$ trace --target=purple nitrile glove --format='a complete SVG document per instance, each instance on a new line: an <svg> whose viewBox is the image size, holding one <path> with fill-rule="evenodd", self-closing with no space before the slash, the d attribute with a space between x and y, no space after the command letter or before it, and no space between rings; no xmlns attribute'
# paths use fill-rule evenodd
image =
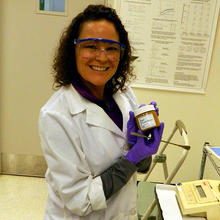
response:
<svg viewBox="0 0 220 220"><path fill-rule="evenodd" d="M152 135L148 140L147 138L137 137L137 141L135 145L130 149L126 156L127 160L129 160L131 163L136 164L145 158L150 156L156 153L158 149L162 136L164 128L164 124L162 121L160 124L160 127L152 129Z"/></svg>
<svg viewBox="0 0 220 220"><path fill-rule="evenodd" d="M127 123L127 138L128 142L130 145L134 145L137 141L137 137L133 135L131 135L131 132L137 132L138 130L138 128L136 124L134 112L132 111L130 111L129 114L129 119ZM140 108L141 107L145 105L143 104L142 104L138 107Z"/></svg>
<svg viewBox="0 0 220 220"><path fill-rule="evenodd" d="M137 139L137 137L133 135L131 135L131 132L137 132L138 129L136 124L134 112L132 111L130 111L129 113L129 117L130 116L128 121L127 124L127 140L130 145L134 145L136 143Z"/></svg>
<svg viewBox="0 0 220 220"><path fill-rule="evenodd" d="M154 105L155 110L158 116L159 116L159 108L157 107L157 103L155 101L151 101L150 104L150 105Z"/></svg>

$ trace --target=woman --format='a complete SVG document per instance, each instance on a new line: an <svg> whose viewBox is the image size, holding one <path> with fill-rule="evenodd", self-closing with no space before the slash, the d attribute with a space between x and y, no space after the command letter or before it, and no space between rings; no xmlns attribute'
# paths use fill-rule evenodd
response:
<svg viewBox="0 0 220 220"><path fill-rule="evenodd" d="M115 10L101 5L89 5L85 10L74 18L63 34L60 43L53 65L54 73L54 81L59 89L54 94L42 108L40 112L39 123L39 131L43 150L48 167L46 177L48 188L48 199L45 216L46 220L77 219L96 220L137 219L136 206L136 172L139 168L146 171L149 167L151 160L151 155L157 152L163 131L163 122L159 128L153 129L149 140L129 135L131 131L137 132L133 111L137 106L137 101L131 89L125 83L129 81L133 75L131 71L131 50L127 34Z"/></svg>

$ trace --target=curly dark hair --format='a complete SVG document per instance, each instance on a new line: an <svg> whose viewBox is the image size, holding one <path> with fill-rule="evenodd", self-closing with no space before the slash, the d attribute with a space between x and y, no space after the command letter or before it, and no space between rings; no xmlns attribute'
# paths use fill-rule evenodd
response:
<svg viewBox="0 0 220 220"><path fill-rule="evenodd" d="M75 45L73 42L74 39L78 39L80 29L83 23L89 21L93 20L95 21L99 20L104 19L113 23L119 35L119 39L126 47L123 57L120 60L117 71L110 80L106 83L105 87L105 91L109 94L113 94L120 89L120 90L124 90L125 83L130 82L134 76L132 71L131 60L132 62L131 52L131 48L128 37L128 34L123 25L115 10L109 7L102 5L89 5L84 11L80 13L73 19L71 23L64 31L61 36L60 43L55 55L53 62L53 71L52 73L54 77L54 88L58 88L62 86L66 86L72 83L74 79L78 74L76 66L75 57Z"/></svg>

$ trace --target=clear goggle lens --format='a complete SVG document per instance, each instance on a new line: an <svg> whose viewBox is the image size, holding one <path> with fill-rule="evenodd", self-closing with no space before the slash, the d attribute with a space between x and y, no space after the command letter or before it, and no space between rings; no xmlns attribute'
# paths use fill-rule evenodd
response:
<svg viewBox="0 0 220 220"><path fill-rule="evenodd" d="M117 61L121 59L123 55L125 47L124 45L119 42L111 40L99 38L89 38L87 39L76 39L74 40L74 44L78 45L78 47L82 56L86 58L91 58L101 55L99 54L103 51L110 61Z"/></svg>

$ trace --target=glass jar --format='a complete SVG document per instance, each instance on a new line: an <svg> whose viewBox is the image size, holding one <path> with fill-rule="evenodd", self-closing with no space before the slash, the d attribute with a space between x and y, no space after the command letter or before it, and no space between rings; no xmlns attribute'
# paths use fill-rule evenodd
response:
<svg viewBox="0 0 220 220"><path fill-rule="evenodd" d="M161 126L160 125L160 124L156 111L154 107L154 105L147 105L139 108L134 111L136 122L139 129L140 130L143 132L147 131L148 130L153 128Z"/></svg>

